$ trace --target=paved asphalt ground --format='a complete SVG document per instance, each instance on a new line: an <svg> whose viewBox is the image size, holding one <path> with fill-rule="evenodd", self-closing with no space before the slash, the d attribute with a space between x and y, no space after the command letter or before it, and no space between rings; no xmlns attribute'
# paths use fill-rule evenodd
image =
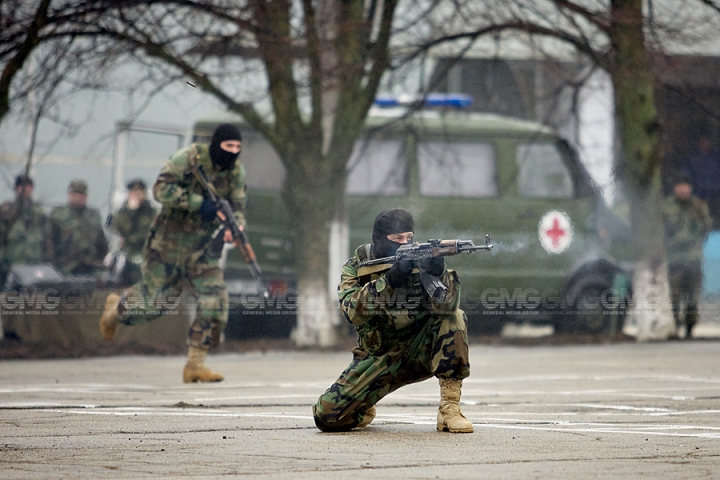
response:
<svg viewBox="0 0 720 480"><path fill-rule="evenodd" d="M181 384L182 357L132 356L58 360L10 360L0 362L0 479L93 478L282 478L287 479L338 478L342 479L459 478L525 479L538 478L649 478L653 479L720 478L720 340L706 339L643 344L627 343L581 346L471 346L472 374L463 388L463 410L475 425L475 434L452 434L435 432L435 416L439 393L437 382L432 380L401 389L379 402L377 420L366 429L340 434L323 434L314 427L310 407L350 361L349 352L298 351L213 355L207 364L225 374L227 381L216 384Z"/></svg>

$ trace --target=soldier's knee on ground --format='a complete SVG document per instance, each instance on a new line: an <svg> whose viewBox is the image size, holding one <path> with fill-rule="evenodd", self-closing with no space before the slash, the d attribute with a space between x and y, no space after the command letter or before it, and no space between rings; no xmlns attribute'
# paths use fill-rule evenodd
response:
<svg viewBox="0 0 720 480"><path fill-rule="evenodd" d="M324 432L344 432L352 430L357 425L352 423L348 424L344 422L337 422L336 418L323 412L320 402L313 407L313 415L315 423L318 429Z"/></svg>

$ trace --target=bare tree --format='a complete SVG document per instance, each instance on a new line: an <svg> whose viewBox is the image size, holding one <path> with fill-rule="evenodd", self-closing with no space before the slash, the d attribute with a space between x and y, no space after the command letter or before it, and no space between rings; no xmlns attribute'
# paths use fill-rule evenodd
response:
<svg viewBox="0 0 720 480"><path fill-rule="evenodd" d="M0 29L0 60L5 63L0 91L0 120L12 80L35 48L54 39L67 38L93 58L94 67L130 57L165 74L167 78L182 76L242 116L272 144L288 171L282 194L292 222L299 287L299 317L294 336L299 345L331 345L335 342L333 323L336 313L328 294L328 240L333 222L342 211L347 161L387 68L399 67L440 46L453 46L458 58L489 34L497 41L522 42L552 58L559 52L586 58L609 73L613 82L623 153L614 169L630 194L635 233L635 292L655 292L662 301L642 310L643 323L667 325L669 313L660 216L659 131L653 96L654 76L648 54L669 39L690 35L678 22L658 28L642 13L642 0L513 0L401 2L397 0L194 0L65 2L52 11L52 0L42 0L34 10L15 0L23 19L23 27ZM680 2L700 6L717 17L715 0L685 0ZM10 9L1 4L5 28Z"/></svg>
<svg viewBox="0 0 720 480"><path fill-rule="evenodd" d="M710 41L717 41L716 33L720 17L717 4L712 0L687 0L674 2L631 0L546 0L516 0L504 1L487 0L483 2L459 1L436 17L429 20L434 26L422 49L431 48L453 37L459 48L467 48L494 27L500 29L503 41L519 42L548 58L571 55L589 60L598 67L608 72L612 82L620 148L614 169L628 197L634 236L633 244L635 261L634 286L636 317L641 328L640 338L666 338L674 329L671 315L661 213L662 197L660 169L662 158L660 127L654 96L658 75L651 60L652 55L665 52L670 45L690 47Z"/></svg>
<svg viewBox="0 0 720 480"><path fill-rule="evenodd" d="M55 11L53 0L43 0L36 9L22 8L3 42L0 59L6 63L4 80L6 105L11 82L31 53L63 37L95 58L82 64L99 71L121 58L132 58L166 74L166 79L181 75L240 115L272 144L285 166L287 174L282 194L292 222L299 293L298 324L293 336L299 345L334 345L337 310L328 285L329 237L334 218L341 215L345 187L346 165L390 59L391 34L414 29L428 9L409 8L406 13L411 15L393 32L398 0L304 1L279 0L271 1L187 0L59 3ZM17 91L13 98L21 98L24 92ZM223 49L233 54L222 54Z"/></svg>

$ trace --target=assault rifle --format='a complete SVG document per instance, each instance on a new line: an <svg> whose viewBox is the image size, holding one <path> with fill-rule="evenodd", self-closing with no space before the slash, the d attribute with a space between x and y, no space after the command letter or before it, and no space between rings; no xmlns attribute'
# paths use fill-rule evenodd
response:
<svg viewBox="0 0 720 480"><path fill-rule="evenodd" d="M209 197L218 207L218 215L222 224L225 228L230 229L233 239L233 244L242 252L250 271L258 286L261 294L267 298L269 294L261 276L261 270L254 252L247 236L244 231L240 229L236 220L229 202L218 195L213 184L209 182L205 174L200 166L196 166L192 172ZM224 228L217 233L220 236L224 235Z"/></svg>
<svg viewBox="0 0 720 480"><path fill-rule="evenodd" d="M368 260L360 263L358 267L365 267L383 264L390 264L405 260L417 261L423 258L451 256L463 253L473 253L479 250L489 251L494 247L490 242L490 236L486 235L485 244L477 246L470 240L448 240L430 239L426 243L404 244L398 248L395 255L378 259ZM443 284L439 278L428 273L421 269L420 274L421 281L425 290L432 299L443 302L448 292L448 288Z"/></svg>

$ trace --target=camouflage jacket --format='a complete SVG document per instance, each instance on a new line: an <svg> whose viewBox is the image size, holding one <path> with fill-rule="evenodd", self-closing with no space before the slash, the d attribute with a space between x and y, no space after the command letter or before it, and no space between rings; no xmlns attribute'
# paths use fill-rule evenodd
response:
<svg viewBox="0 0 720 480"><path fill-rule="evenodd" d="M382 354L398 342L409 339L427 321L434 315L452 314L458 309L460 297L460 284L455 271L446 269L441 277L442 282L450 289L444 302L437 302L430 299L421 286L418 269L413 269L407 287L394 289L387 284L384 274L390 269L391 265L387 264L365 267L359 267L360 262L373 257L370 243L357 248L354 256L345 263L342 269L341 281L338 287L338 297L341 311L345 319L354 325L359 337L359 345L373 354Z"/></svg>
<svg viewBox="0 0 720 480"><path fill-rule="evenodd" d="M140 255L157 212L146 199L140 205L137 209L131 209L127 206L127 202L116 212L112 216L110 220L110 228L120 235L124 241L120 249L130 257Z"/></svg>
<svg viewBox="0 0 720 480"><path fill-rule="evenodd" d="M104 258L108 251L108 246L101 223L99 212L91 207L76 208L66 205L54 208L50 216L50 228L47 245L49 259L63 274L70 275L93 274L98 268L102 268Z"/></svg>
<svg viewBox="0 0 720 480"><path fill-rule="evenodd" d="M175 153L162 169L153 188L153 193L156 200L162 204L161 212L155 217L152 228L150 247L156 250L164 250L172 247L181 236L186 239L197 239L196 247L202 249L209 245L212 232L219 224L219 220L204 223L198 210L206 197L202 187L192 173L194 166L201 166L208 179L213 184L219 196L228 200L240 225L245 226L245 205L246 199L245 172L241 163L237 161L233 168L225 170L216 167L211 161L207 144L193 144Z"/></svg>
<svg viewBox="0 0 720 480"><path fill-rule="evenodd" d="M17 200L10 202L6 202L0 205L0 261L8 266L14 263L42 263L46 261L45 254L45 245L47 234L47 218L40 205L33 202L22 202Z"/></svg>
<svg viewBox="0 0 720 480"><path fill-rule="evenodd" d="M709 214L707 204L703 201L696 197L691 197L690 201L684 202L678 201L674 196L670 196L665 201L663 210L666 251L669 263L683 263L701 261L703 257L702 248L707 235L712 226L712 220Z"/></svg>

